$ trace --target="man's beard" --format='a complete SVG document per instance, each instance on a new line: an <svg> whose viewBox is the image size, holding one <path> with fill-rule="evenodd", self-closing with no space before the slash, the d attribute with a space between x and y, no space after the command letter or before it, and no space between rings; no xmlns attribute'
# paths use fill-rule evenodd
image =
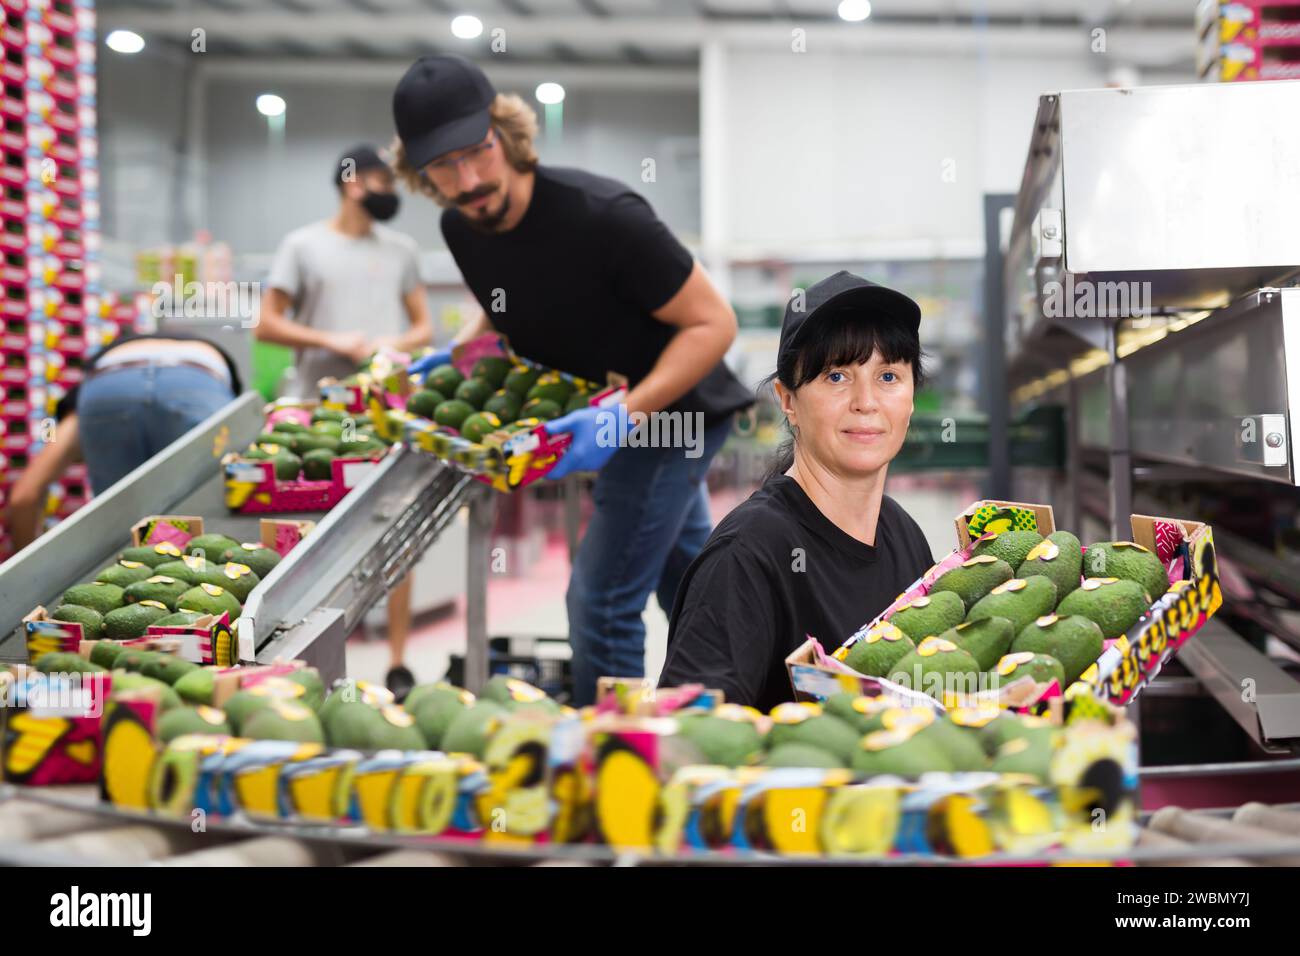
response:
<svg viewBox="0 0 1300 956"><path fill-rule="evenodd" d="M501 207L494 213L487 213L483 215L476 215L462 209L462 213L468 225L476 231L489 234L498 233L510 210L510 198L508 191L504 193ZM489 195L495 188L485 193L478 191L458 197L457 204L462 206L485 194Z"/></svg>

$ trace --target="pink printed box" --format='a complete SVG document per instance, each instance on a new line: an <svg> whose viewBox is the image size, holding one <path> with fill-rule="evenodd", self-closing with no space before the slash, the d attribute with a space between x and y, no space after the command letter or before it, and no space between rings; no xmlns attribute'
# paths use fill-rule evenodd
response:
<svg viewBox="0 0 1300 956"><path fill-rule="evenodd" d="M1129 703L1156 675L1168 659L1203 626L1222 604L1211 526L1185 519L1130 515L1133 541L1156 554L1164 564L1172 585L1123 636L1108 642L1100 656L1070 688L1034 683L1030 678L955 702L964 706L994 705L1023 711L1040 710L1051 698L1066 693L1088 692L1120 707ZM1034 530L1045 537L1056 529L1051 507L1046 505L984 500L973 503L955 519L959 546L900 594L888 608L853 634L831 655L814 636L787 657L786 666L797 700L819 700L846 691L875 697L885 693L931 707L942 706L931 697L881 678L861 675L842 662L849 648L877 630L896 611L927 595L940 576L970 559L973 546L984 538L1005 530Z"/></svg>

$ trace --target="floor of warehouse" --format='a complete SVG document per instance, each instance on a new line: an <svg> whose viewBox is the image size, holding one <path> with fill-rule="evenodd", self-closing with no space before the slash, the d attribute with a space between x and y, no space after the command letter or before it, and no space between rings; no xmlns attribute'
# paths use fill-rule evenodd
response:
<svg viewBox="0 0 1300 956"><path fill-rule="evenodd" d="M561 539L550 540L542 555L525 576L488 578L488 626L492 635L519 635L563 639L567 634L567 615L564 598L569 574L568 550ZM975 496L963 483L941 487L917 486L903 478L889 492L916 520L926 536L935 559L941 557L954 547L953 517ZM434 680L445 674L451 654L463 653L466 633L465 602L461 595L452 610L427 625L412 630L405 659L419 681ZM389 665L387 642L356 635L347 644L347 674L353 678L382 683ZM668 617L652 597L645 612L647 674L656 678L664 660L668 630ZM710 496L715 524L746 496L729 489Z"/></svg>

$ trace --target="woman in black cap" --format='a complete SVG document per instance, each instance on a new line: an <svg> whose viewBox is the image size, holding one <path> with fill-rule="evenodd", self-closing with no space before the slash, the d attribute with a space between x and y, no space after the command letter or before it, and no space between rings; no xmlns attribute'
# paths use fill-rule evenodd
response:
<svg viewBox="0 0 1300 956"><path fill-rule="evenodd" d="M783 660L810 636L818 638L828 653L885 608L934 563L929 547L916 522L883 491L888 467L904 442L922 372L918 305L906 296L841 270L788 302L782 326L774 388L792 434L765 484L720 523L686 573L673 608L661 687L697 682L724 691L727 700L765 710L794 697Z"/></svg>

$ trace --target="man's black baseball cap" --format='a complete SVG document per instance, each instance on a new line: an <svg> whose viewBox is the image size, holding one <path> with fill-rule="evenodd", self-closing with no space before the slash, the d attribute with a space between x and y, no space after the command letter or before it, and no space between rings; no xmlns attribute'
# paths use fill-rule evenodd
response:
<svg viewBox="0 0 1300 956"><path fill-rule="evenodd" d="M778 363L796 350L815 319L846 310L900 324L916 335L919 331L921 312L917 303L904 294L842 270L810 286L801 297L797 292L788 302L784 313L779 342Z"/></svg>
<svg viewBox="0 0 1300 956"><path fill-rule="evenodd" d="M393 110L395 125L410 165L419 170L440 155L477 144L487 136L490 123L489 108L497 94L481 68L457 55L425 55L416 60L401 79L393 95Z"/></svg>
<svg viewBox="0 0 1300 956"><path fill-rule="evenodd" d="M365 143L361 143L353 146L343 152L335 164L334 175L335 184L341 186L344 181L344 176L350 174L358 174L369 169L381 168L391 170L390 166L383 158L375 146Z"/></svg>

